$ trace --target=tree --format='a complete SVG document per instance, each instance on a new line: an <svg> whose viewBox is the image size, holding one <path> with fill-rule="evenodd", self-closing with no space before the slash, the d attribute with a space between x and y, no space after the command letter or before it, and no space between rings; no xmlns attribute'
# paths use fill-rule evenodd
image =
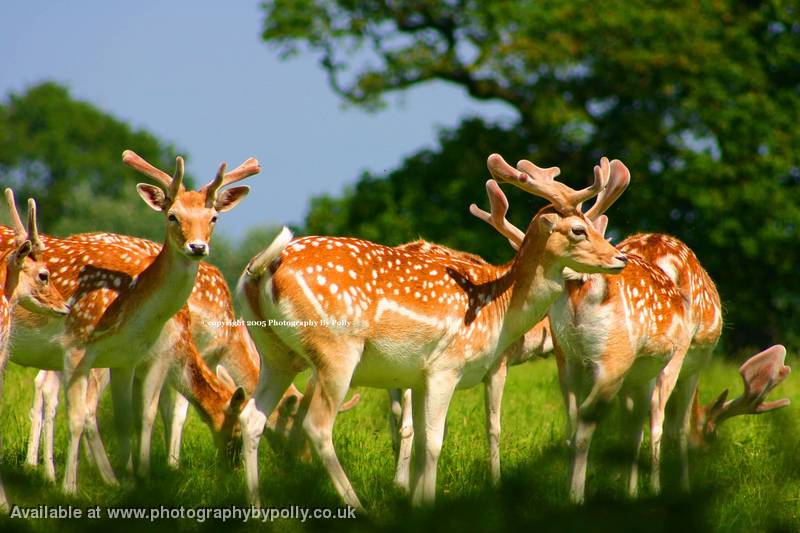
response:
<svg viewBox="0 0 800 533"><path fill-rule="evenodd" d="M163 221L152 214L136 193L135 185L142 177L121 163L123 149L130 148L163 169L174 168L175 148L145 131L136 131L127 124L87 103L72 98L66 88L50 81L30 87L24 94L11 94L5 103L0 104L0 185L13 187L18 198L34 197L40 207L40 225L46 233L63 235L86 231L109 231L148 237L160 241L163 237Z"/></svg>
<svg viewBox="0 0 800 533"><path fill-rule="evenodd" d="M468 243L467 234L481 235L463 227L462 198L449 198L440 220L431 220L435 204L415 186L398 186L415 164L414 183L459 188L461 179L471 201L483 194L473 177L485 167L478 160L497 150L509 159L528 158L547 166L559 165L566 180L580 185L601 154L622 159L633 172L632 186L610 214L619 231L664 231L686 240L718 283L727 311L727 342L737 348L779 341L800 345L793 318L800 315L800 298L795 273L800 255L800 93L800 1L769 2L707 1L676 3L635 0L540 2L497 0L422 0L376 1L274 0L265 4L264 38L288 58L304 46L318 55L334 90L349 103L379 110L384 95L436 79L459 85L475 98L503 100L518 111L518 121L490 146L461 144L465 158L480 149L464 174L441 176L445 161L453 162L451 140L475 138L475 124L468 122L443 137L441 150L412 157L384 183L366 174L343 199L317 198L308 219L309 227L321 227L322 214L330 213L341 230L393 241L450 224L457 238L447 243ZM408 213L411 218L386 224L392 213ZM369 208L374 224L360 214ZM496 135L496 127L486 127L486 134Z"/></svg>

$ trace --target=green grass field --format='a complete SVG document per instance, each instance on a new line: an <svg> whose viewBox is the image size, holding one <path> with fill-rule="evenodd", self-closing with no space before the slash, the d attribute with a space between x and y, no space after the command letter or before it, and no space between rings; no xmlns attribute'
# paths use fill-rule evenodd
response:
<svg viewBox="0 0 800 533"><path fill-rule="evenodd" d="M298 530L403 530L429 528L463 531L516 529L554 531L664 531L687 530L743 531L800 531L800 385L793 375L772 394L791 398L793 405L776 413L732 419L722 427L719 439L709 448L692 454L692 495L679 494L674 462L668 446L664 477L665 493L657 498L647 493L648 452L642 452L642 497L632 501L624 496L625 457L619 440L617 413L613 413L600 424L591 452L586 505L580 508L566 503L569 461L554 361L546 359L511 369L504 399L502 453L504 483L500 491L490 488L483 424L483 393L480 387L457 393L449 413L447 437L439 465L439 494L436 509L414 510L392 484L394 461L388 426L388 398L383 390L364 389L359 406L339 417L334 435L339 457L368 513L354 520L279 521L272 524L184 520L113 522L104 519L71 521L0 519L0 530L108 530L114 527L143 529L204 530L227 528ZM19 506L68 505L79 507L204 507L245 506L243 469L219 465L208 429L192 413L184 436L181 471L175 472L167 468L160 421L154 439L153 476L148 481L128 482L121 488L107 488L82 456L79 497L69 499L24 465L34 371L9 365L2 419L3 456L2 473L10 500ZM294 461L262 442L260 457L263 503L270 506L338 507L342 506L322 466ZM717 363L705 373L701 381L704 402L728 387L737 395L741 387L736 365ZM56 463L61 478L66 441L66 423L62 415L57 428ZM107 397L100 417L110 455L115 453Z"/></svg>

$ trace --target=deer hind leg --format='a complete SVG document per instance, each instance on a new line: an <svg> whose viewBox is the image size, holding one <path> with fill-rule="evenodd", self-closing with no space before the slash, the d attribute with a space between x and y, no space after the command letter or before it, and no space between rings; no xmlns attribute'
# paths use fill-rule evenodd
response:
<svg viewBox="0 0 800 533"><path fill-rule="evenodd" d="M338 459L333 445L332 432L336 416L348 390L353 373L363 350L363 346L342 346L342 343L334 342L324 352L341 354L336 364L315 366L316 385L312 391L307 414L303 422L303 426L313 447L327 471L336 489L347 505L362 510L360 502Z"/></svg>
<svg viewBox="0 0 800 533"><path fill-rule="evenodd" d="M412 404L414 423L415 472L415 481L412 499L412 505L434 504L435 499L438 460L440 455L444 438L446 417L450 402L458 382L458 373L454 371L442 371L428 374L424 388L413 389Z"/></svg>
<svg viewBox="0 0 800 533"><path fill-rule="evenodd" d="M30 412L31 426L28 443L26 458L26 464L33 467L37 467L43 418L44 393L43 389L49 371L40 369L34 381L34 397L32 406Z"/></svg>
<svg viewBox="0 0 800 533"><path fill-rule="evenodd" d="M246 403L239 416L242 435L242 457L245 470L249 501L254 506L261 506L258 471L258 448L267 419L278 404L283 394L296 375L296 371L278 367L270 367L267 361L263 361L261 366L259 381L253 398Z"/></svg>
<svg viewBox="0 0 800 533"><path fill-rule="evenodd" d="M108 369L93 369L90 375L87 388L87 410L84 435L86 443L93 461L97 467L101 477L106 484L117 486L118 482L108 458L100 433L97 420L97 411L102 394L109 383L110 376Z"/></svg>
<svg viewBox="0 0 800 533"><path fill-rule="evenodd" d="M134 411L133 406L133 392L134 368L113 368L111 372L111 387L114 416L114 424L119 445L120 456L119 463L129 474L133 474L133 460L131 442L133 434Z"/></svg>
<svg viewBox="0 0 800 533"><path fill-rule="evenodd" d="M146 375L142 383L142 423L140 437L139 464L139 475L145 477L149 475L150 471L152 433L158 411L160 395L168 374L170 359L162 356L157 358L146 371Z"/></svg>
<svg viewBox="0 0 800 533"><path fill-rule="evenodd" d="M681 489L687 492L690 490L689 463L688 451L692 401L699 381L699 371L686 376L681 376L676 385L669 407L669 415L666 419L667 429L667 434L677 439L680 457L681 475Z"/></svg>
<svg viewBox="0 0 800 533"><path fill-rule="evenodd" d="M494 486L499 486L501 479L500 456L501 410L503 393L507 372L507 363L505 357L501 357L497 365L487 376L485 383L485 402L486 428L489 450L491 479Z"/></svg>
<svg viewBox="0 0 800 533"><path fill-rule="evenodd" d="M688 342L676 349L671 359L658 375L651 399L650 414L651 459L651 476L650 481L651 489L654 494L659 494L661 490L660 475L661 447L666 405L676 385L688 347Z"/></svg>
<svg viewBox="0 0 800 533"><path fill-rule="evenodd" d="M651 383L626 388L622 391L621 400L623 409L622 418L622 435L628 440L629 450L631 460L627 482L627 492L630 497L636 497L638 493L638 482L639 458L644 432L644 424L649 408L649 400L652 394L652 388Z"/></svg>

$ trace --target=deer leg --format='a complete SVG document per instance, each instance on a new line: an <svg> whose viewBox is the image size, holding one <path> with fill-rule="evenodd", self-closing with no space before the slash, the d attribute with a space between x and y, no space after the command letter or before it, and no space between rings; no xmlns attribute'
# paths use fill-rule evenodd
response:
<svg viewBox="0 0 800 533"><path fill-rule="evenodd" d="M403 389L401 398L399 426L397 430L397 458L395 476L394 481L395 485L405 492L410 492L410 470L412 454L414 431L413 427L412 402L412 391L409 389ZM397 390L398 393L402 391Z"/></svg>
<svg viewBox="0 0 800 533"><path fill-rule="evenodd" d="M414 428L417 472L415 476L415 484L412 499L412 505L433 504L435 500L438 459L440 455L443 443L447 411L459 377L456 371L444 371L428 374L424 389L415 389L412 400L412 407L414 418Z"/></svg>
<svg viewBox="0 0 800 533"><path fill-rule="evenodd" d="M336 365L320 366L315 368L317 384L312 392L308 410L303 426L313 447L326 469L336 489L347 505L362 510L360 502L337 457L332 439L332 432L336 416L348 390L351 378L363 348L362 346L341 350L346 352Z"/></svg>
<svg viewBox="0 0 800 533"><path fill-rule="evenodd" d="M666 405L676 385L688 346L688 344L677 350L667 364L658 375L651 400L650 415L651 455L652 459L650 484L653 494L659 494L661 489L660 475L661 444L663 433L663 428Z"/></svg>
<svg viewBox="0 0 800 533"><path fill-rule="evenodd" d="M242 434L242 452L250 504L261 507L258 474L258 448L265 426L268 417L277 405L283 394L295 377L296 372L277 368L269 368L265 361L262 361L259 383L253 397L242 410L239 417Z"/></svg>
<svg viewBox="0 0 800 533"><path fill-rule="evenodd" d="M4 342L4 346L0 346L0 401L3 397L5 371L10 354L8 344L5 339L0 339L0 342ZM0 478L0 512L7 513L10 507L5 492L2 480ZM0 457L2 454L2 432L0 432ZM0 405L2 405L1 400Z"/></svg>
<svg viewBox="0 0 800 533"><path fill-rule="evenodd" d="M77 480L80 446L86 418L86 399L88 379L94 357L79 348L70 348L66 350L63 377L65 384L65 393L69 430L70 434L63 485L64 493L75 494L77 490Z"/></svg>
<svg viewBox="0 0 800 533"><path fill-rule="evenodd" d="M167 357L158 357L147 370L142 385L142 424L140 436L139 465L139 475L145 477L150 474L150 464L152 433L158 411L160 393L166 380L170 362Z"/></svg>
<svg viewBox="0 0 800 533"><path fill-rule="evenodd" d="M631 455L631 460L627 483L627 492L630 497L636 497L638 493L638 482L639 458L644 432L644 424L649 408L649 399L652 393L651 385L649 384L633 387L622 394L621 399L623 405L622 426L622 433L629 443L629 451Z"/></svg>
<svg viewBox="0 0 800 533"><path fill-rule="evenodd" d="M681 469L681 489L687 492L690 490L689 467L688 451L692 401L699 381L699 373L695 373L688 376L681 376L672 395L672 416L667 418L668 433L677 437L679 449Z"/></svg>
<svg viewBox="0 0 800 533"><path fill-rule="evenodd" d="M174 468L179 468L182 438L182 434L188 413L189 401L182 395L176 391L172 408L171 421L169 435L169 442L168 446L169 452L168 464Z"/></svg>
<svg viewBox="0 0 800 533"><path fill-rule="evenodd" d="M40 369L34 381L34 397L32 406L30 412L31 426L28 443L26 458L26 464L33 467L38 466L38 459L43 417L44 394L43 389L49 371Z"/></svg>
<svg viewBox="0 0 800 533"><path fill-rule="evenodd" d="M43 430L44 447L42 460L45 474L45 478L52 482L56 481L54 454L54 431L60 392L61 392L61 377L59 372L53 371L49 371L46 376L44 385L42 391L43 395L44 409L43 413L44 417Z"/></svg>
<svg viewBox="0 0 800 533"><path fill-rule="evenodd" d="M134 369L130 368L113 368L111 372L111 388L113 404L115 428L119 444L120 456L120 465L129 473L133 473L133 462L131 444L131 440L133 433L133 391Z"/></svg>
<svg viewBox="0 0 800 533"><path fill-rule="evenodd" d="M501 481L500 456L501 410L502 399L507 373L507 362L505 357L501 357L496 366L487 376L485 380L485 403L486 427L489 449L491 478L493 486L498 487Z"/></svg>
<svg viewBox="0 0 800 533"><path fill-rule="evenodd" d="M97 410L102 394L109 382L109 371L105 369L93 369L88 380L86 406L86 416L84 432L84 438L91 458L97 467L101 477L106 484L117 486L118 482L108 458L100 433L97 420Z"/></svg>

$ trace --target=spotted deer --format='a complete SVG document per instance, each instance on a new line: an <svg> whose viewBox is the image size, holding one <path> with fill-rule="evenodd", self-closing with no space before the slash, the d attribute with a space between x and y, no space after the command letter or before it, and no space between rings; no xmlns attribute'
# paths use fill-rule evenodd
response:
<svg viewBox="0 0 800 533"><path fill-rule="evenodd" d="M416 455L413 501L417 504L434 502L436 467L442 444L445 417L454 389L473 386L495 370L500 354L541 319L564 288L563 269L567 266L578 272L617 272L625 267L626 257L598 234L578 206L604 189L609 167L597 168L593 185L578 192L553 179L558 169L537 169L517 174L518 184L551 203L534 216L519 252L511 262L501 266L481 265L455 258L414 251L403 251L358 239L333 237L306 237L293 240L290 231L284 230L266 249L251 260L240 279L238 290L246 318L267 320L267 327L250 329L262 358L261 379L254 398L242 410L243 452L251 501L258 504L257 449L265 419L297 372L311 365L313 380L307 394L309 406L302 425L338 491L348 505L360 508L360 503L336 456L331 435L337 409L350 385L412 389ZM487 159L490 172L494 173L503 158L494 154Z"/></svg>
<svg viewBox="0 0 800 533"><path fill-rule="evenodd" d="M562 389L568 411L568 430L574 450L571 497L575 502L583 502L586 464L591 437L602 410L618 392L628 412L626 416L633 457L628 479L628 493L635 495L638 488L638 454L641 446L643 420L650 409L652 469L651 487L655 493L660 490L660 447L667 401L673 395L672 433L678 436L682 468L682 485L688 490L688 441L692 420L691 401L696 397L699 372L707 363L721 333L722 317L719 296L712 281L691 250L674 237L658 234L637 234L617 245L631 259L629 266L619 275L570 275L566 292L552 306L549 314ZM741 414L771 410L786 405L786 401L762 403L767 393L785 378L788 370L778 352L786 353L781 346L776 346L751 358L741 367L746 393L738 399L725 404L723 396L717 412ZM492 208L491 215L472 206L473 214L493 225L515 247L521 244L521 232L505 219L508 202L499 187L486 185ZM598 230L604 233L607 220L599 217L627 187L629 173L619 161L613 161L607 196L600 196L590 212L597 216ZM720 418L712 413L711 422ZM706 412L715 413L713 405Z"/></svg>
<svg viewBox="0 0 800 533"><path fill-rule="evenodd" d="M63 296L54 285L50 283L50 273L48 267L42 260L42 254L46 248L39 235L36 220L36 203L30 198L28 202L28 223L26 228L23 224L16 207L12 190L6 188L5 195L13 227L11 245L0 251L0 402L2 401L5 370L9 359L12 330L12 311L18 305L37 315L54 317L62 319L68 313L69 308ZM8 503L1 479L0 482L0 510L8 511Z"/></svg>
<svg viewBox="0 0 800 533"><path fill-rule="evenodd" d="M188 331L188 316L183 317L184 328L169 319L181 310L192 291L200 260L210 252L208 242L219 213L233 208L248 192L248 187L222 188L260 172L258 162L252 158L229 173L222 164L213 181L198 191L187 191L183 185L183 159L178 156L174 177L156 168L128 149L123 154L123 162L163 185L166 191L156 186L142 183L137 186L140 196L154 210L164 214L166 234L162 249L154 259L148 261L114 250L63 240L53 244L49 262L54 271L74 276L64 281L72 289L74 302L60 341L64 354L62 362L61 350L36 350L35 346L27 353L20 350L21 363L64 372L70 438L63 489L73 494L77 486L77 467L79 446L85 423L87 382L91 367L111 368L111 385L114 402L114 419L119 438L122 462L130 464L131 394L135 367L150 353L164 353L164 349L174 349L191 340L182 333ZM133 272L125 271L138 261L140 267ZM39 336L39 346L46 344Z"/></svg>

